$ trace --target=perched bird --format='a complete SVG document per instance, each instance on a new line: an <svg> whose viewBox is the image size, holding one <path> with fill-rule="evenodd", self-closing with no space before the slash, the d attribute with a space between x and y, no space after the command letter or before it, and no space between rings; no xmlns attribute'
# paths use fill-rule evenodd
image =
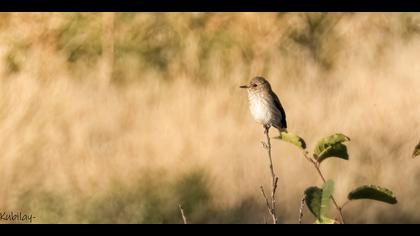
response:
<svg viewBox="0 0 420 236"><path fill-rule="evenodd" d="M251 113L253 117L258 123L262 124L267 132L271 126L277 128L280 132L287 132L287 128L286 115L284 110L277 95L273 92L271 86L267 80L263 77L257 76L250 81L247 85L243 85L239 88L246 88L248 93L249 107Z"/></svg>

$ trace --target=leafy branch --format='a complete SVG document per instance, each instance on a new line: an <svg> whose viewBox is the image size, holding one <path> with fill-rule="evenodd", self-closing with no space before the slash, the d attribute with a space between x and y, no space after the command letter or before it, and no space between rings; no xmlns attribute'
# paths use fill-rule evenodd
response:
<svg viewBox="0 0 420 236"><path fill-rule="evenodd" d="M382 187L373 185L364 185L355 189L348 194L348 199L344 204L340 206L332 195L334 183L332 180L326 180L320 168L321 163L325 160L332 157L348 160L349 156L345 143L351 140L343 134L338 133L327 137L320 140L317 144L312 155L307 151L305 141L300 137L291 133L287 133L282 133L279 139L293 144L299 147L303 152L303 156L313 165L323 182L322 188L314 186L307 188L299 210L299 223L301 223L303 204L305 202L311 212L316 218L315 223L327 224L334 223L345 223L343 213L343 209L350 201L361 199L367 199L379 201L391 204L396 204L397 200L392 191ZM340 221L332 219L327 216L327 211L329 206L330 198L333 203L339 215ZM418 156L420 153L420 143L415 150L413 156L418 152Z"/></svg>
<svg viewBox="0 0 420 236"><path fill-rule="evenodd" d="M304 152L304 155L307 160L312 163L318 174L321 178L324 184L326 184L327 181L321 171L320 166L320 162L317 161L313 158L309 157L307 152ZM334 205L340 216L340 219L343 224L345 223L344 218L341 207L340 208L337 202L333 196L331 194L331 200L333 201Z"/></svg>

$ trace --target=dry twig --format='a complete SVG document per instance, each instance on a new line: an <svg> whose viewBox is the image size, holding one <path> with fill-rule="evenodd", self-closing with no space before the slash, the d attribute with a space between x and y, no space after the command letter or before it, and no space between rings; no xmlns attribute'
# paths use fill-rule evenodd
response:
<svg viewBox="0 0 420 236"><path fill-rule="evenodd" d="M305 203L306 194L304 194L301 200L301 202L299 212L299 219L298 221L300 225L302 222L303 215L303 211Z"/></svg>
<svg viewBox="0 0 420 236"><path fill-rule="evenodd" d="M183 208L181 204L179 204L179 208L183 221L184 224L188 224L186 216L185 216Z"/></svg>
<svg viewBox="0 0 420 236"><path fill-rule="evenodd" d="M272 159L271 154L271 144L269 134L269 128L271 127L265 127L265 134L267 139L267 143L263 142L262 141L263 147L268 150L267 151L269 159L269 166L271 173L272 179L271 200L271 205L268 198L264 191L264 187L260 186L262 194L265 199L267 207L268 210L272 218L273 222L273 224L277 224L277 218L275 210L276 206L275 194L277 189L277 185L278 179L274 171Z"/></svg>

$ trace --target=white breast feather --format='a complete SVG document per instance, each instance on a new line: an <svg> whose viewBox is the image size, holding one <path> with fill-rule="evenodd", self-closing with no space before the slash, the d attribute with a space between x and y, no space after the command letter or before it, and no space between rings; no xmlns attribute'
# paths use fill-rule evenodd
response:
<svg viewBox="0 0 420 236"><path fill-rule="evenodd" d="M254 119L258 122L262 124L269 124L271 119L270 110L269 112L268 106L264 103L267 102L257 96L253 95L255 96L250 96L249 103L250 101L250 111Z"/></svg>

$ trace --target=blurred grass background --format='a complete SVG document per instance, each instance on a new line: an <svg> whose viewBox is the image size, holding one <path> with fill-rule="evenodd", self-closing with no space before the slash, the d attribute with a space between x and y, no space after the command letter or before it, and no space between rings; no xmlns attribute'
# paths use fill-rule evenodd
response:
<svg viewBox="0 0 420 236"><path fill-rule="evenodd" d="M286 110L289 130L305 138L311 150L318 139L340 131L353 139L349 145L350 161L330 160L322 166L327 177L336 180L336 199L342 203L351 189L362 184L377 184L392 189L400 202L394 206L371 202L353 202L345 209L346 223L420 223L419 174L418 160L411 159L411 153L420 136L420 14L414 13L0 13L0 147L0 210L31 212L36 218L35 223L182 223L177 203L183 204L188 220L194 223L262 223L269 217L258 188L262 184L269 189L270 176L265 155L260 143L264 138L262 128L253 121L248 111L246 93L237 87L259 74L268 78ZM278 203L279 220L283 223L297 223L301 195L307 186L321 184L320 180L295 147L279 142L273 142L274 165L279 176ZM310 213L305 211L304 222L312 223Z"/></svg>

